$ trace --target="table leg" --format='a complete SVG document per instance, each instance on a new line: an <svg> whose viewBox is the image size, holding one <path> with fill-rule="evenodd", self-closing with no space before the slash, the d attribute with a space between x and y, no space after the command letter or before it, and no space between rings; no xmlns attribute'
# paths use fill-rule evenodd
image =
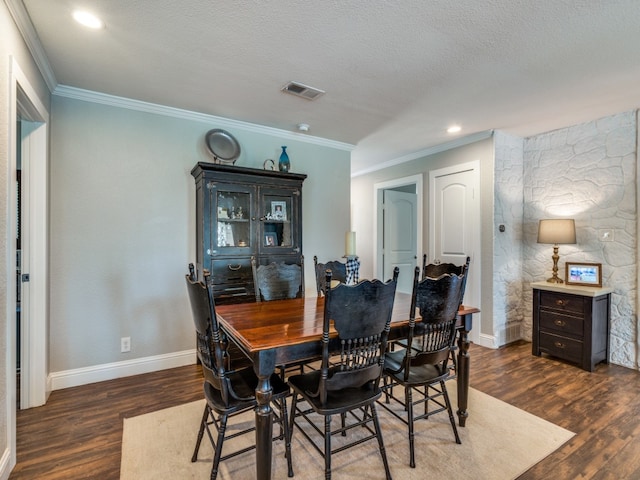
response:
<svg viewBox="0 0 640 480"><path fill-rule="evenodd" d="M254 370L259 379L255 394L256 392L257 405L255 411L256 433L256 479L261 480L270 480L272 468L272 436L273 420L271 404L272 390L270 379L275 369L275 357L273 351L262 351L257 354L257 358L254 358Z"/></svg>
<svg viewBox="0 0 640 480"><path fill-rule="evenodd" d="M464 428L468 414L467 410L468 402L469 381L470 363L470 359L468 351L470 344L468 337L469 332L471 328L471 314L467 314L462 317L462 327L459 331L458 346L458 359L457 364L458 372L456 372L457 378L458 408L457 414L459 418L459 425Z"/></svg>

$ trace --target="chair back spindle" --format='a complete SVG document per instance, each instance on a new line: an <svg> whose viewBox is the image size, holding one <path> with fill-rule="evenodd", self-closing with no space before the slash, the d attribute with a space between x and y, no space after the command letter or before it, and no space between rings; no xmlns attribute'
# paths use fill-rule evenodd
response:
<svg viewBox="0 0 640 480"><path fill-rule="evenodd" d="M407 349L407 356L405 360L405 381L409 378L411 367L423 365L435 365L443 374L446 370L449 354L455 340L457 313L460 305L465 273L459 275L445 273L436 278L427 277L418 282L419 270L417 266L414 273L412 307L410 313L409 333L407 343L414 348ZM416 309L420 312L421 321L416 325L415 315Z"/></svg>
<svg viewBox="0 0 640 480"><path fill-rule="evenodd" d="M398 269L396 268L392 279L384 283L379 280L366 281L350 286L343 284L325 290L325 302L322 344L323 350L320 387L321 403L326 401L327 392L351 388L359 388L370 382L373 389L377 387L381 376L397 283ZM332 367L329 366L329 335L331 323L337 332L339 341L339 355L332 358ZM330 285L333 273L327 269L325 279L326 285Z"/></svg>

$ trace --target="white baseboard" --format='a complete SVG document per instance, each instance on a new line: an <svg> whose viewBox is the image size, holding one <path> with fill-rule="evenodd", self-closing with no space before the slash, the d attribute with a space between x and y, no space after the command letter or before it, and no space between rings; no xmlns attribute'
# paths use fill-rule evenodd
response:
<svg viewBox="0 0 640 480"><path fill-rule="evenodd" d="M485 334L480 333L478 340L478 345L488 348L495 349L499 348L497 344L496 346L496 338L493 336Z"/></svg>
<svg viewBox="0 0 640 480"><path fill-rule="evenodd" d="M0 480L7 480L10 474L13 467L11 464L11 453L9 449L10 448L6 448L3 453L2 457L0 459Z"/></svg>
<svg viewBox="0 0 640 480"><path fill-rule="evenodd" d="M51 373L48 380L51 384L52 390L56 390L119 378L189 365L196 363L196 353L195 349L185 351L118 362L82 368Z"/></svg>

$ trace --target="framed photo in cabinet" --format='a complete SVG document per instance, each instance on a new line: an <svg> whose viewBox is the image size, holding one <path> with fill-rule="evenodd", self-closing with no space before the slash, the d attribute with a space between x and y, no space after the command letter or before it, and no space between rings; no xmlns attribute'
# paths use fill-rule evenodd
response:
<svg viewBox="0 0 640 480"><path fill-rule="evenodd" d="M287 220L286 203L285 201L271 201L271 213L272 219L285 221Z"/></svg>
<svg viewBox="0 0 640 480"><path fill-rule="evenodd" d="M267 246L277 246L277 238L275 233L267 232L269 233L265 233L264 238L264 245Z"/></svg>

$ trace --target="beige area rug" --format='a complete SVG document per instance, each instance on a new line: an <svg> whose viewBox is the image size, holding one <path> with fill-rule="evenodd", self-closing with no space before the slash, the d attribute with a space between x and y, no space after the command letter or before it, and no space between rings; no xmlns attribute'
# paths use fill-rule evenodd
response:
<svg viewBox="0 0 640 480"><path fill-rule="evenodd" d="M416 469L409 468L407 427L379 406L381 426L393 480L436 478L450 479L464 478L500 480L515 478L558 448L572 437L573 433L476 390L470 388L469 411L470 415L465 428L459 428L462 445L456 445L446 412L416 423ZM208 479L211 467L212 449L207 437L203 441L198 462L190 462L205 401L199 401L124 420L121 472L121 480L165 479L169 480ZM386 478L375 440L332 456L333 479L362 479L373 480ZM324 479L324 461L298 431L293 436L292 449L295 480ZM221 463L218 479L223 480L255 479L255 452L249 452ZM284 457L284 442L276 441L273 446L274 463L273 480L287 479L286 461ZM253 423L253 411L234 420ZM449 382L448 387L455 406L455 382ZM253 442L255 437L251 434L245 437L246 441Z"/></svg>

